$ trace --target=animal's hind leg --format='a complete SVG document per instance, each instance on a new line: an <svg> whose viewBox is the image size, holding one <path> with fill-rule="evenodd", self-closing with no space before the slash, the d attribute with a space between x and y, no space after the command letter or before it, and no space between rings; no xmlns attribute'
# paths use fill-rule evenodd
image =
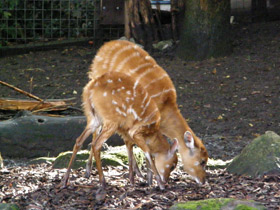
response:
<svg viewBox="0 0 280 210"><path fill-rule="evenodd" d="M93 149L94 143L96 139L96 132L93 133L93 134L91 146L89 158L88 158L86 166L86 170L85 177L88 178L89 178L92 170L92 165L93 153Z"/></svg>
<svg viewBox="0 0 280 210"><path fill-rule="evenodd" d="M117 125L113 123L104 123L101 133L99 135L93 143L93 151L96 162L96 166L98 171L100 184L101 184L101 188L105 188L106 187L106 183L103 172L102 167L100 155L100 151L103 143L107 141L107 139L113 135L116 131L117 129Z"/></svg>
<svg viewBox="0 0 280 210"><path fill-rule="evenodd" d="M69 163L68 166L66 173L61 183L61 187L66 187L69 177L72 164L75 159L77 153L80 149L84 142L87 138L92 132L92 128L91 128L88 126L87 126L82 133L76 140L76 142L74 146L72 155Z"/></svg>

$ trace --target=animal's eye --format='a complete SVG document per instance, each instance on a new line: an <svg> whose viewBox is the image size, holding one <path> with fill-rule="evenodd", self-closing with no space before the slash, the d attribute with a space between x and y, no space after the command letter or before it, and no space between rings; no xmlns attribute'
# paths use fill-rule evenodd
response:
<svg viewBox="0 0 280 210"><path fill-rule="evenodd" d="M204 160L203 161L202 160L200 164L202 164L200 165L204 167L206 165L206 161Z"/></svg>
<svg viewBox="0 0 280 210"><path fill-rule="evenodd" d="M173 167L172 165L170 169L172 172L175 168L174 164Z"/></svg>

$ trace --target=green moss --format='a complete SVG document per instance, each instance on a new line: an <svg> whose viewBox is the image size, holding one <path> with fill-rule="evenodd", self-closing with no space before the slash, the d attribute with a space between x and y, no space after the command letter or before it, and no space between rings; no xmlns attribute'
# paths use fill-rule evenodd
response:
<svg viewBox="0 0 280 210"><path fill-rule="evenodd" d="M208 209L215 210L220 210L222 206L226 205L228 203L234 199L226 198L220 198L218 199L210 199L198 201L191 201L184 203L177 204L177 208L178 210L182 209L189 210L198 210L196 209L203 210L210 210Z"/></svg>
<svg viewBox="0 0 280 210"><path fill-rule="evenodd" d="M121 146L119 147L113 147L109 150L101 153L102 166L110 165L115 166L128 166L128 158L127 151L125 146ZM72 151L68 151L66 152L60 153L56 159L55 160L53 166L53 168L65 168L67 167L72 155ZM83 150L78 152L74 162L72 168L75 169L82 167L85 168L89 155L89 151L85 150ZM143 166L144 160L145 158L143 153L140 148L135 148L133 151L134 155L139 167ZM93 158L93 164L95 167L95 161Z"/></svg>
<svg viewBox="0 0 280 210"><path fill-rule="evenodd" d="M19 210L19 207L15 204L4 203L0 203L0 210Z"/></svg>
<svg viewBox="0 0 280 210"><path fill-rule="evenodd" d="M170 210L221 210L225 209L242 210L265 210L265 207L252 200L239 200L228 198L219 198L215 199L211 199L196 201L188 201L190 202L176 204L171 207Z"/></svg>
<svg viewBox="0 0 280 210"><path fill-rule="evenodd" d="M67 167L72 155L72 153L71 151L67 151L67 152L60 153L56 159L55 159L54 163L53 168L65 168ZM76 169L81 167L85 168L86 167L86 163L89 156L89 151L85 150L83 150L78 152L74 162L72 166L73 169Z"/></svg>
<svg viewBox="0 0 280 210"><path fill-rule="evenodd" d="M234 210L259 210L256 208L252 207L242 204L238 204Z"/></svg>

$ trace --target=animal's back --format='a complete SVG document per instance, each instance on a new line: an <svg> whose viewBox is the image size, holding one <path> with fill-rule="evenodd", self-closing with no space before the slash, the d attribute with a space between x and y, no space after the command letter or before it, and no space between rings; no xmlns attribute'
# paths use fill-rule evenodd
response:
<svg viewBox="0 0 280 210"><path fill-rule="evenodd" d="M176 104L176 91L172 82L168 75L156 62L147 52L137 45L133 43L127 41L119 40L111 41L103 45L100 49L96 55L90 68L89 77L92 79L99 77L107 72L121 72L130 76L134 78L138 82L146 89L150 96L156 103L160 110L162 105L168 102L171 103Z"/></svg>

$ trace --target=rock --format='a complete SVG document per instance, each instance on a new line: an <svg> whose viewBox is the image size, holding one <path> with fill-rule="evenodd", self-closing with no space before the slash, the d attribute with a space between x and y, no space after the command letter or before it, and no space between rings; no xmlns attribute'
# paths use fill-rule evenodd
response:
<svg viewBox="0 0 280 210"><path fill-rule="evenodd" d="M1 155L1 151L0 153L0 168L1 170L4 166L4 164L3 159Z"/></svg>
<svg viewBox="0 0 280 210"><path fill-rule="evenodd" d="M161 50L161 51L166 49L172 46L173 44L173 40L163 40L165 41L161 41L155 44L153 44L153 48L158 49L156 50Z"/></svg>
<svg viewBox="0 0 280 210"><path fill-rule="evenodd" d="M265 210L265 207L252 200L237 200L229 198L217 198L215 199L210 199L195 201L190 201L183 203L179 203L174 205L169 209L172 210L200 210L204 209L227 210Z"/></svg>
<svg viewBox="0 0 280 210"><path fill-rule="evenodd" d="M119 40L124 40L129 41L136 44L141 48L142 48L143 50L144 46L138 43L137 44L134 38L127 39L124 35L123 37L119 38Z"/></svg>
<svg viewBox="0 0 280 210"><path fill-rule="evenodd" d="M4 203L0 203L0 210L19 210L20 209L16 204Z"/></svg>
<svg viewBox="0 0 280 210"><path fill-rule="evenodd" d="M134 38L127 39L124 35L123 37L120 37L119 40L124 40L132 42L132 43L136 43Z"/></svg>
<svg viewBox="0 0 280 210"><path fill-rule="evenodd" d="M110 147L110 149L105 151L101 152L102 166L110 165L117 166L123 166L127 167L128 163L128 158L127 153L126 146L120 146L116 147ZM53 168L67 168L69 162L72 155L72 151L68 151L66 152L60 153L56 159L55 160L53 166ZM82 167L84 168L86 167L86 163L89 156L89 151L87 150L83 150L78 152L74 163L73 164L72 168L75 169ZM134 148L134 155L139 166L140 167L143 165L145 157L141 149L139 148ZM95 162L93 158L93 163L95 166Z"/></svg>
<svg viewBox="0 0 280 210"><path fill-rule="evenodd" d="M280 136L275 133L271 131L267 131L265 134L255 139L248 145L242 150L241 154L236 157L229 165L226 169L231 173L242 175L241 174L252 176L252 177L261 176L265 174L280 174Z"/></svg>

